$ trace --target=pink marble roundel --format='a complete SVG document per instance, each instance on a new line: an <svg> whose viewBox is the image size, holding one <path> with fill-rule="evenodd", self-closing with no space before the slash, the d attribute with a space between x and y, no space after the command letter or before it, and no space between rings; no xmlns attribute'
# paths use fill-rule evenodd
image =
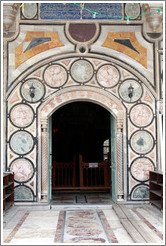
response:
<svg viewBox="0 0 166 246"><path fill-rule="evenodd" d="M135 161L134 162L131 167L131 172L134 178L140 181L145 181L149 179L149 171L153 171L154 169L154 167L152 163L149 159L145 158L140 158Z"/></svg>
<svg viewBox="0 0 166 246"><path fill-rule="evenodd" d="M33 109L32 111L31 107L25 104L17 104L16 107L15 105L11 111L10 116L11 121L15 126L20 127L26 127L30 125L32 123L34 116Z"/></svg>
<svg viewBox="0 0 166 246"><path fill-rule="evenodd" d="M133 123L134 124L140 127L143 127L149 125L151 123L153 119L153 115L152 111L150 107L144 104L139 104L135 106L131 109L130 116L131 120Z"/></svg>
<svg viewBox="0 0 166 246"><path fill-rule="evenodd" d="M118 82L120 77L120 75L118 71L114 66L110 65L102 65L104 66L100 67L97 73L97 79L99 84L104 87L111 87L115 86Z"/></svg>
<svg viewBox="0 0 166 246"><path fill-rule="evenodd" d="M26 159L21 158L16 160L12 163L10 168L11 172L14 172L14 179L19 182L25 182L31 178L33 174L33 167L31 163Z"/></svg>
<svg viewBox="0 0 166 246"><path fill-rule="evenodd" d="M45 71L44 75L44 79L48 86L53 87L59 87L66 83L67 77L67 73L65 69L61 66L57 64L56 64L49 66Z"/></svg>

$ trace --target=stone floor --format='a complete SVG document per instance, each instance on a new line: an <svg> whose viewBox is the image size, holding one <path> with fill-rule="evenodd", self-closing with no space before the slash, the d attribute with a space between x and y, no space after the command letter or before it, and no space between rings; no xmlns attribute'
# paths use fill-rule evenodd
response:
<svg viewBox="0 0 166 246"><path fill-rule="evenodd" d="M132 245L139 242L145 244L150 242L159 245L163 245L163 216L162 212L153 206L149 205L118 205L114 204L108 199L107 195L100 194L96 195L88 194L80 196L81 195L76 194L65 196L59 194L56 201L54 200L51 205L41 206L20 206L16 205L12 207L4 213L3 227L3 243L9 245L42 245L77 244L123 244ZM98 198L99 204L94 204L97 198Z"/></svg>

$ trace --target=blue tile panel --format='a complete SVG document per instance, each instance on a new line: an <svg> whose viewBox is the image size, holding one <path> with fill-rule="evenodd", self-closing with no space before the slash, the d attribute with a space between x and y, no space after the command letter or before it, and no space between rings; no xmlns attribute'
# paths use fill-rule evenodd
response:
<svg viewBox="0 0 166 246"><path fill-rule="evenodd" d="M72 3L65 3L67 4L59 3L41 3L40 6L40 19L65 19L63 20L72 19L81 19L81 7L77 6ZM114 20L121 19L120 17L123 15L122 12L122 4L120 3L84 3L84 8L88 9L88 10L102 14L103 16L98 15L97 14L95 19L110 19ZM82 14L82 19L94 19L93 14L83 9ZM113 17L108 17L108 16L112 16ZM80 3L77 4L80 5Z"/></svg>

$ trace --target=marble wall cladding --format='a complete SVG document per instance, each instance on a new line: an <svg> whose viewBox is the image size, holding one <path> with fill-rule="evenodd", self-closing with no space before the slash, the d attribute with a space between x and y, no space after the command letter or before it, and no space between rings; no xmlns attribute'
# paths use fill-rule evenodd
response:
<svg viewBox="0 0 166 246"><path fill-rule="evenodd" d="M22 24L20 27L18 36L13 40L8 43L8 64L7 73L8 79L7 90L13 82L21 73L26 71L29 67L39 62L44 59L52 56L53 54L56 55L67 52L74 52L74 45L69 42L64 33L64 25L26 25Z"/></svg>
<svg viewBox="0 0 166 246"><path fill-rule="evenodd" d="M32 191L29 187L25 186L19 186L15 187L14 193L14 197L15 201L32 201L34 200L33 196L33 192Z"/></svg>
<svg viewBox="0 0 166 246"><path fill-rule="evenodd" d="M8 119L7 138L9 142L7 149L7 168L15 172L15 184L16 186L15 197L17 201L35 201L37 193L38 185L37 180L38 160L40 149L38 142L39 116L38 112L40 107L40 117L46 118L57 108L68 102L80 100L93 102L101 105L111 111L116 118L126 110L127 128L124 128L124 140L128 143L127 163L124 164L128 166L128 194L131 200L148 199L147 195L148 183L148 171L156 169L156 112L155 99L148 89L146 84L129 71L111 62L92 57L85 57L81 60L79 56L72 57L59 60L54 60L41 66L36 70L24 77L12 92L8 98ZM37 95L42 95L35 100L30 100L30 88L32 85L36 88ZM128 88L131 84L134 89L134 100L131 100L128 94ZM75 69L72 65L77 64ZM79 70L81 67L81 74ZM123 89L123 82L125 85ZM107 95L111 95L111 98Z"/></svg>
<svg viewBox="0 0 166 246"><path fill-rule="evenodd" d="M142 30L141 32L142 25L133 26L125 25L121 26L113 25L101 25L101 31L100 35L98 39L91 47L92 52L96 52L98 53L110 55L116 59L123 60L127 64L133 67L146 77L153 86L155 84L153 66L154 66L153 53L153 45L145 40L142 35Z"/></svg>

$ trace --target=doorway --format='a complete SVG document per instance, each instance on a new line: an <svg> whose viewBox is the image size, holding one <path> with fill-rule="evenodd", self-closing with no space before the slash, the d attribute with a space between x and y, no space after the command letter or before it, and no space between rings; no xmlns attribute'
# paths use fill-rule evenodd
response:
<svg viewBox="0 0 166 246"><path fill-rule="evenodd" d="M110 146L110 113L102 107L96 104L88 102L79 102L81 101L67 104L56 111L52 116L52 190L53 194L61 192L83 192L81 193L90 192L109 192L111 191Z"/></svg>

